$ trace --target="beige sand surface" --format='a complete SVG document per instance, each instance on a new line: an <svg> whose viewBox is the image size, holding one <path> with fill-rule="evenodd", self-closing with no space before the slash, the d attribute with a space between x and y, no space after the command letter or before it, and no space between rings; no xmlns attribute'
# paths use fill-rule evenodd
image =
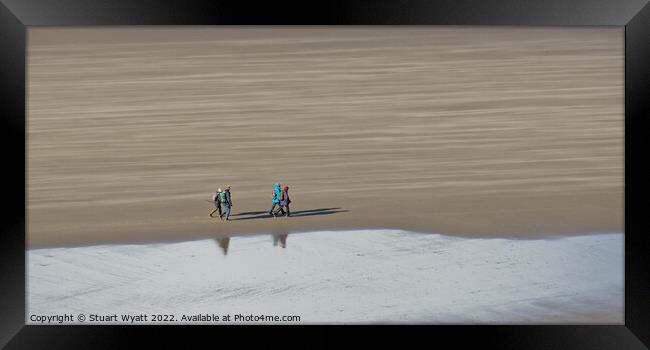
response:
<svg viewBox="0 0 650 350"><path fill-rule="evenodd" d="M526 236L623 231L623 115L623 28L430 27L300 27L114 28L40 28L28 30L27 199L27 231L29 247L184 240L225 234L380 227L477 236ZM268 211L272 186L277 181L290 185L295 218L273 219L254 214L233 216L228 224L209 218L211 193L219 186L232 185L234 213Z"/></svg>

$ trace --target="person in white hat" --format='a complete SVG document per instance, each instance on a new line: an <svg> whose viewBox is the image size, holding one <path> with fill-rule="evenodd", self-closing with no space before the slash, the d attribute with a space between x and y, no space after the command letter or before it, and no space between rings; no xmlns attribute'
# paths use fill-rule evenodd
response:
<svg viewBox="0 0 650 350"><path fill-rule="evenodd" d="M215 206L215 210L214 210L208 215L213 218L213 214L217 211L219 212L219 215L221 218L222 212L221 204L219 200L219 196L222 191L221 187L220 189L219 187L216 192L213 195L212 199Z"/></svg>

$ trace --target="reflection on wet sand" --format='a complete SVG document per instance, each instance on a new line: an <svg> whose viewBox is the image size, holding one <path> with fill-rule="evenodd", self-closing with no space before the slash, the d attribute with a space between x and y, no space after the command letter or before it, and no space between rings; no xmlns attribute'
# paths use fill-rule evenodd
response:
<svg viewBox="0 0 650 350"><path fill-rule="evenodd" d="M273 246L277 246L278 242L279 242L281 247L284 248L286 248L286 242L288 234L289 233L275 233L271 236L273 236Z"/></svg>
<svg viewBox="0 0 650 350"><path fill-rule="evenodd" d="M215 239L217 243L222 250L224 255L227 255L230 242L230 237L221 237Z"/></svg>
<svg viewBox="0 0 650 350"><path fill-rule="evenodd" d="M273 246L278 246L278 242L281 248L286 248L286 244L288 233L279 233L277 232L272 234L273 242ZM215 240L221 249L224 256L226 256L228 253L231 237L221 237L215 238Z"/></svg>

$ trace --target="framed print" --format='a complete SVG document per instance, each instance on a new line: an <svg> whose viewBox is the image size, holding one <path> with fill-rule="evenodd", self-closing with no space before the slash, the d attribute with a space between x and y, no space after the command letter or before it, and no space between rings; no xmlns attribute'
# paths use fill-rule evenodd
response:
<svg viewBox="0 0 650 350"><path fill-rule="evenodd" d="M285 325L289 330L346 332L344 325L392 325L409 339L433 337L451 343L472 341L497 348L644 348L650 341L647 217L646 145L650 6L644 1L435 1L411 0L253 3L220 1L2 1L0 8L0 64L7 203L2 236L2 311L0 344L9 348L123 346L145 331L165 343L182 332L232 336L252 332L274 336L268 325ZM391 332L373 336L382 343Z"/></svg>

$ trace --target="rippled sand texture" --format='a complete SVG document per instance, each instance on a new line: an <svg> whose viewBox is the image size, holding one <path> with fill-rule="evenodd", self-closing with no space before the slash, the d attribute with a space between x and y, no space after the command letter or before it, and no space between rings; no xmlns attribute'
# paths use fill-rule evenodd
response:
<svg viewBox="0 0 650 350"><path fill-rule="evenodd" d="M456 234L491 236L623 231L623 30L619 28L421 27L279 27L213 28L67 28L30 28L28 34L28 120L27 124L28 238L30 247L108 242L176 240L209 235L255 232L376 227ZM217 186L232 185L235 212L268 211L272 186L275 181L290 184L294 210L341 208L288 219L273 219L256 216L223 224L209 218L211 193Z"/></svg>

